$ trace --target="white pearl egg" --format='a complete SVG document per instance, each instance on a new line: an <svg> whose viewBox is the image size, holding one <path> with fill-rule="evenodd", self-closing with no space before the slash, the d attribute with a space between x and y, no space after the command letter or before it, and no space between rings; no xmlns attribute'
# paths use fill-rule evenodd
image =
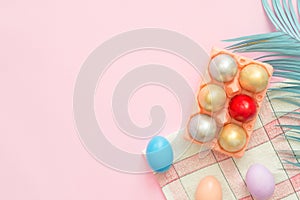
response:
<svg viewBox="0 0 300 200"><path fill-rule="evenodd" d="M232 56L225 54L220 54L211 60L209 67L209 71L212 77L216 80L220 82L227 82L233 80L238 70L238 68L237 64L235 60Z"/></svg>
<svg viewBox="0 0 300 200"><path fill-rule="evenodd" d="M188 126L188 131L191 137L196 140L200 142L208 142L212 140L216 135L217 131L217 126L216 122L213 118L208 115L204 114L195 114L190 120Z"/></svg>

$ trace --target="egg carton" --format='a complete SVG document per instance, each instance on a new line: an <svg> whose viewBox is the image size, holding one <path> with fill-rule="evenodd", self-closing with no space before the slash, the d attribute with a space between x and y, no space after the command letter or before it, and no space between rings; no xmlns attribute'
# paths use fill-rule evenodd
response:
<svg viewBox="0 0 300 200"><path fill-rule="evenodd" d="M208 115L215 119L217 126L218 130L217 135L212 141L208 142L214 150L230 156L238 158L243 156L249 142L252 133L254 128L255 122L258 116L262 102L265 97L268 86L263 90L259 92L251 92L242 87L239 81L240 73L243 68L251 64L257 65L265 69L268 75L268 85L270 80L273 73L273 68L271 65L250 59L250 58L243 57L225 50L213 48L211 52L211 57L210 61L217 56L221 54L229 55L237 62L238 70L235 76L232 81L226 82L221 82L214 79L209 72L208 67L207 68L207 73L204 77L200 84L198 96L203 87L204 87L208 84L213 84L218 85L224 89L227 97L224 107L220 110L215 112L209 111L203 108L200 104L199 99L199 95L197 99L199 107L199 112L194 115L199 113ZM228 109L230 100L235 96L240 94L244 94L251 97L255 100L256 106L256 112L255 116L251 120L246 122L242 122L238 121L231 117ZM219 134L223 127L231 123L239 126L243 128L246 133L246 142L243 148L236 152L229 152L222 148L219 142ZM205 143L195 140L187 130L184 138L194 143L203 144ZM192 114L191 118L194 116Z"/></svg>

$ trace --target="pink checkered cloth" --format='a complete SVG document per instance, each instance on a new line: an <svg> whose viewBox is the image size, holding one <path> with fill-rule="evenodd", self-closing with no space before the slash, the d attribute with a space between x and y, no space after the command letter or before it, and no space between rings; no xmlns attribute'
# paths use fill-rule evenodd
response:
<svg viewBox="0 0 300 200"><path fill-rule="evenodd" d="M291 111L300 110L300 107L295 107L273 99L271 104L272 94L268 93L261 108L259 116L256 122L255 129L252 135L247 149L244 156L239 159L229 157L212 150L206 157L200 159L199 156L200 145L193 144L180 158L176 160L169 171L165 173L155 175L167 200L186 200L190 199L194 200L194 195L200 180L206 176L211 175L215 176L220 182L222 186L224 200L229 200L240 199L247 200L253 199L247 190L244 179L248 168L254 163L258 163L262 164L270 170L274 176L276 184L275 191L272 199L296 200L300 198L300 168L282 163L284 159L296 162L295 158L287 158L287 155L278 152L278 150L287 150L291 151L300 149L300 142L288 141L283 137L283 132L282 128L275 125L284 124L290 124L299 125L300 121L285 113ZM182 135L177 136L180 133L174 133L167 137L171 141L175 138L182 137L179 143L171 142L174 152L179 152L183 143L188 142L184 140Z"/></svg>

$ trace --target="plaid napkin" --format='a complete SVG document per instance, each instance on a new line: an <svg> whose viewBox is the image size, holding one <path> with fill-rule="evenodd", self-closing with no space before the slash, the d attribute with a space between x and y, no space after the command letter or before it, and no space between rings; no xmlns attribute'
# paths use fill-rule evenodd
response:
<svg viewBox="0 0 300 200"><path fill-rule="evenodd" d="M187 141L183 138L184 131L172 134L167 137L171 142L174 151L175 157L179 157L173 164L170 170L165 173L155 175L167 200L186 200L190 199L194 200L194 195L200 180L206 176L211 175L215 176L220 182L222 186L224 200L242 199L247 200L253 199L247 190L245 183L245 176L248 169L252 164L257 163L262 164L269 169L274 176L276 185L274 194L272 199L296 200L300 198L300 168L290 165L284 164L283 160L289 160L296 163L296 160L279 151L282 150L288 150L291 154L293 150L300 150L300 142L290 141L286 140L283 134L283 129L276 125L283 124L290 124L299 125L300 121L287 114L287 112L300 110L300 108L275 100L270 101L275 94L268 93L262 105L259 116L256 122L255 128L244 156L238 159L229 157L214 151L210 151L204 158L199 158L200 145L193 144L186 150ZM182 156L178 156L181 152Z"/></svg>

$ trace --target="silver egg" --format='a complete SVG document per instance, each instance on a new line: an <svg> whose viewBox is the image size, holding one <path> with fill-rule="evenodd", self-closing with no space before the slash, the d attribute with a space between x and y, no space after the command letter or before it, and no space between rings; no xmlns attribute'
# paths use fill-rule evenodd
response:
<svg viewBox="0 0 300 200"><path fill-rule="evenodd" d="M212 59L209 65L209 71L212 77L216 80L220 82L227 82L233 80L238 70L238 68L237 64L235 60L232 56L225 54L220 54L218 55Z"/></svg>
<svg viewBox="0 0 300 200"><path fill-rule="evenodd" d="M202 142L208 142L212 140L216 135L217 131L217 126L216 122L213 118L208 115L204 114L195 114L190 120L188 126L188 131L191 137L197 141Z"/></svg>

